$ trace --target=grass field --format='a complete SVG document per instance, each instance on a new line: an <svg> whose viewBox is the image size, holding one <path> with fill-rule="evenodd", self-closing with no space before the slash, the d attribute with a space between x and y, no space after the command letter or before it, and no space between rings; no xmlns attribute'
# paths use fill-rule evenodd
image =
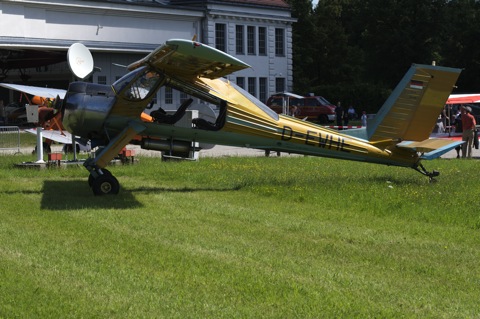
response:
<svg viewBox="0 0 480 319"><path fill-rule="evenodd" d="M437 160L426 163L427 168L442 171L436 184L412 170L310 157L260 158L220 158L202 159L198 162L161 162L156 158L141 158L138 164L108 168L120 181L122 188L118 196L94 197L87 184L87 172L81 166L64 169L30 170L14 168L14 163L33 159L29 156L1 156L0 164L0 318L480 318L480 221L479 162L475 160Z"/></svg>

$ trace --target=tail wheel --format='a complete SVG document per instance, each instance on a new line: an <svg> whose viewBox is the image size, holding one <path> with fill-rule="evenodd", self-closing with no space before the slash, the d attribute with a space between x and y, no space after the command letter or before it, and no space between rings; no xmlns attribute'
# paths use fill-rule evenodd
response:
<svg viewBox="0 0 480 319"><path fill-rule="evenodd" d="M104 174L93 180L92 184L92 188L94 195L109 195L118 194L120 186L118 180L113 176L108 174Z"/></svg>

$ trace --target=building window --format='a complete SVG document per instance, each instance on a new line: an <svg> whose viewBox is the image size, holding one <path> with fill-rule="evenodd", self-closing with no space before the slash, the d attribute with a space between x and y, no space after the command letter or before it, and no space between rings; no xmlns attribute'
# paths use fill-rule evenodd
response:
<svg viewBox="0 0 480 319"><path fill-rule="evenodd" d="M264 27L259 27L258 30L258 47L259 55L267 55L266 44L266 28Z"/></svg>
<svg viewBox="0 0 480 319"><path fill-rule="evenodd" d="M255 27L253 26L248 26L247 29L247 46L248 54L251 55L255 55Z"/></svg>
<svg viewBox="0 0 480 319"><path fill-rule="evenodd" d="M285 86L285 78L276 78L275 81L275 92L277 93L284 92L286 91Z"/></svg>
<svg viewBox="0 0 480 319"><path fill-rule="evenodd" d="M102 84L103 85L107 84L107 80L106 76L98 76L97 81L98 84Z"/></svg>
<svg viewBox="0 0 480 319"><path fill-rule="evenodd" d="M244 26L240 25L236 25L236 54L244 54Z"/></svg>
<svg viewBox="0 0 480 319"><path fill-rule="evenodd" d="M248 80L248 90L247 90L251 95L256 96L256 78L254 77L249 77Z"/></svg>
<svg viewBox="0 0 480 319"><path fill-rule="evenodd" d="M173 104L173 89L170 87L165 87L165 91L164 102L166 104Z"/></svg>
<svg viewBox="0 0 480 319"><path fill-rule="evenodd" d="M215 47L219 50L226 52L226 25L224 24L217 23L215 26Z"/></svg>
<svg viewBox="0 0 480 319"><path fill-rule="evenodd" d="M278 56L285 56L285 34L284 29L275 28L275 55Z"/></svg>
<svg viewBox="0 0 480 319"><path fill-rule="evenodd" d="M237 77L236 80L236 84L243 89L245 89L245 78L243 77Z"/></svg>
<svg viewBox="0 0 480 319"><path fill-rule="evenodd" d="M259 100L263 102L264 103L266 103L267 99L267 78L263 77L262 77L260 78L259 79Z"/></svg>
<svg viewBox="0 0 480 319"><path fill-rule="evenodd" d="M188 95L184 92L180 92L180 102L182 103L188 99Z"/></svg>

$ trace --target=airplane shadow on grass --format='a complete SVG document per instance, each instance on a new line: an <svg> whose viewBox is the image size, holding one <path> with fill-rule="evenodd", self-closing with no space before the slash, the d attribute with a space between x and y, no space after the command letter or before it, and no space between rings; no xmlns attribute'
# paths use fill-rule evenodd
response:
<svg viewBox="0 0 480 319"><path fill-rule="evenodd" d="M43 187L43 194L41 202L41 209L59 210L82 209L130 209L144 206L136 200L132 193L128 191L122 190L118 197L110 196L94 196L92 191L84 180L71 180L65 181L51 180L45 180Z"/></svg>
<svg viewBox="0 0 480 319"><path fill-rule="evenodd" d="M145 206L135 198L135 193L147 193L158 194L162 192L179 192L184 193L201 191L218 192L239 190L241 187L223 188L188 187L178 188L153 187L121 188L119 195L94 196L92 191L87 185L85 181L72 180L68 181L47 181L44 181L42 193L41 209L58 210L85 209L131 209Z"/></svg>

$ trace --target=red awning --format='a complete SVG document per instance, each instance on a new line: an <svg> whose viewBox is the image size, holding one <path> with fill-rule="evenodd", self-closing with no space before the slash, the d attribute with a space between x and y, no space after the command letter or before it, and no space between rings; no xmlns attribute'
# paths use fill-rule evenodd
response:
<svg viewBox="0 0 480 319"><path fill-rule="evenodd" d="M480 94L454 94L450 95L446 103L447 104L463 104L476 103L480 103Z"/></svg>

